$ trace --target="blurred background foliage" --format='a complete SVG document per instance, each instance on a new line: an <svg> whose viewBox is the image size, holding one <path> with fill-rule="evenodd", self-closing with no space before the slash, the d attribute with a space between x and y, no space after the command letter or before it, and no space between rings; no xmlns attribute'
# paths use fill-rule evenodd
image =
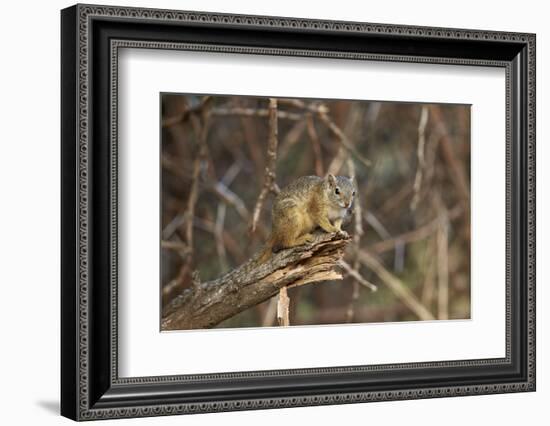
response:
<svg viewBox="0 0 550 426"><path fill-rule="evenodd" d="M345 260L357 274L345 273L345 280L319 283L290 289L290 324L295 325L426 320L410 305L417 303L436 319L464 319L470 317L470 209L469 186L470 154L470 106L456 105L330 100L304 100L278 99L278 138L276 182L280 188L302 175L325 175L329 170L344 175L355 174L358 188L354 219L345 228L355 240L347 249ZM259 249L269 235L272 193L264 203L257 230L250 234L251 216L263 183L267 159L268 124L267 111L269 99L260 97L224 96L207 97L191 95L162 94L162 170L161 255L162 300L164 305L183 289L191 285L196 270L202 281L212 280L243 262ZM251 327L275 325L275 297L222 322L216 327ZM357 259L360 251L368 252L381 264L375 271ZM345 149L333 127L341 131L354 150ZM202 127L198 115L208 112L207 125ZM326 108L328 122L314 111ZM377 291L367 288L367 282L377 286ZM201 136L206 143L201 151Z"/></svg>

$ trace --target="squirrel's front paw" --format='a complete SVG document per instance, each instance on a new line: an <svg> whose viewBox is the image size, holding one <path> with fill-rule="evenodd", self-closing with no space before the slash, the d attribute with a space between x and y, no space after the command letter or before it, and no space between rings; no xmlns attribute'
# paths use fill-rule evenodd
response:
<svg viewBox="0 0 550 426"><path fill-rule="evenodd" d="M314 236L310 234L311 235L307 235L304 239L304 243L306 244L310 244L314 242L315 241L315 237Z"/></svg>
<svg viewBox="0 0 550 426"><path fill-rule="evenodd" d="M349 235L347 231L343 230L339 229L341 230L336 231L336 235L343 238L349 238Z"/></svg>

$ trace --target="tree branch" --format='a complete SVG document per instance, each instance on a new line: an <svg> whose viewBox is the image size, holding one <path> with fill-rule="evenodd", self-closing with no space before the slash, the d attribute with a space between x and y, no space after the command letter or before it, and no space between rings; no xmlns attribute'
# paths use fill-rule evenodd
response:
<svg viewBox="0 0 550 426"><path fill-rule="evenodd" d="M265 263L258 264L262 251L253 256L250 260L215 280L201 283L195 282L192 288L187 288L165 308L161 324L162 331L171 330L210 328L229 318L276 295L282 287L293 287L322 281L342 279L342 274L336 269L350 238L339 234L318 233L312 244L305 245L283 250L275 254Z"/></svg>

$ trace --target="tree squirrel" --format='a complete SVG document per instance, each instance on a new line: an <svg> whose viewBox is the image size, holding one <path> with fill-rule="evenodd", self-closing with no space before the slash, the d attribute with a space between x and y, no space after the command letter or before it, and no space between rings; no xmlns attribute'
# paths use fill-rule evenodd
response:
<svg viewBox="0 0 550 426"><path fill-rule="evenodd" d="M271 257L271 252L275 253L283 249L298 246L312 242L314 238L312 233L318 226L327 233L344 232L341 228L343 222L350 217L351 208L356 192L354 181L348 177L329 174L324 178L313 176L304 176L297 179L281 190L275 199L272 208L272 230L271 235L260 258L260 264L266 261Z"/></svg>

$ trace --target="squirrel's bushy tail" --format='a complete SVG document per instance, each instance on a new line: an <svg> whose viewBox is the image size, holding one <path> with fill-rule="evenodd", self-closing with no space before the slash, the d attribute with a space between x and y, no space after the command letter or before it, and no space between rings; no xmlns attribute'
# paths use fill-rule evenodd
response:
<svg viewBox="0 0 550 426"><path fill-rule="evenodd" d="M257 262L258 264L262 264L268 261L271 257L273 253L273 249L274 239L272 235L271 235L263 247L258 258Z"/></svg>

